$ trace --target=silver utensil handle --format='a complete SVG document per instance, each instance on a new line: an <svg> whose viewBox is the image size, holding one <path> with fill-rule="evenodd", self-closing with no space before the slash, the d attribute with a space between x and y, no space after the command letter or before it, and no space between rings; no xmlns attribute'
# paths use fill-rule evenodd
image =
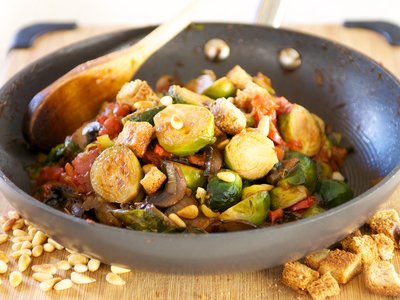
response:
<svg viewBox="0 0 400 300"><path fill-rule="evenodd" d="M282 22L287 4L287 0L261 0L257 13L256 20L256 24L267 25L271 26L275 28L279 28Z"/></svg>

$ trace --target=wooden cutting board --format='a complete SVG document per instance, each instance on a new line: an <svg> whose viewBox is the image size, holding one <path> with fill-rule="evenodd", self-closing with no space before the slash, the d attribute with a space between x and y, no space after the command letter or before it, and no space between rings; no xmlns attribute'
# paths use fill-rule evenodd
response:
<svg viewBox="0 0 400 300"><path fill-rule="evenodd" d="M88 285L74 285L70 290L44 292L39 289L38 283L31 278L32 271L28 269L24 274L23 283L15 289L10 286L7 280L9 272L0 276L3 283L0 287L0 299L147 299L310 299L310 297L298 294L281 284L280 279L282 268L277 267L257 272L206 276L191 276L171 275L134 271L122 275L127 284L121 287L109 285L104 278L109 270L109 266L103 265L97 272L89 274L98 281ZM360 51L380 62L400 79L400 47L392 47L379 35L370 31L355 29L348 29L338 26L306 26L293 26L293 29L314 34L343 43ZM31 49L12 50L8 55L0 76L0 83L4 81L28 64L52 51L76 41L98 34L120 29L124 27L90 28L85 27L74 30L49 33L39 38ZM362 276L359 275L349 283L341 288L341 295L335 299L386 299L369 293L364 286ZM69 254L64 250L44 255L33 260L33 264L53 263L65 258ZM400 209L400 186L384 206ZM12 208L0 195L0 216ZM400 272L400 251L398 249L393 262ZM9 251L10 243L0 245L0 250ZM16 270L15 262L10 262L9 269ZM65 279L69 276L69 272L62 274Z"/></svg>

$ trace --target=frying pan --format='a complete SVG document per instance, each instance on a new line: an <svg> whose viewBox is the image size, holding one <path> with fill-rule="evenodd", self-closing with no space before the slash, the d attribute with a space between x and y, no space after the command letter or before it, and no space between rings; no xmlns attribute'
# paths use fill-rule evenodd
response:
<svg viewBox="0 0 400 300"><path fill-rule="evenodd" d="M8 200L24 217L67 247L85 253L108 263L154 271L189 273L214 273L255 270L270 267L292 259L297 259L314 250L330 245L364 223L374 210L389 197L400 181L400 110L400 83L383 67L361 54L338 44L319 38L291 31L251 25L217 24L205 24L202 30L187 29L147 61L136 76L153 84L159 76L167 73L177 75L184 81L196 76L205 68L213 69L220 77L237 63L250 73L262 72L271 77L275 89L292 101L299 103L320 116L337 131L342 132L347 142L354 150L346 162L344 173L357 197L347 203L316 216L291 223L265 228L239 232L210 234L165 234L140 232L97 224L91 224L58 211L37 201L29 195L29 180L24 168L35 160L35 153L25 142L22 132L23 115L32 96L63 74L78 64L134 42L149 32L152 28L142 28L107 34L84 41L59 50L28 66L7 82L0 91L0 189ZM205 42L214 37L224 38L231 46L231 55L226 61L216 63L206 60L202 51ZM279 50L286 47L292 47L298 50L302 57L302 66L298 69L289 73L280 67L277 57ZM379 183L370 189L370 181L382 176L386 177Z"/></svg>

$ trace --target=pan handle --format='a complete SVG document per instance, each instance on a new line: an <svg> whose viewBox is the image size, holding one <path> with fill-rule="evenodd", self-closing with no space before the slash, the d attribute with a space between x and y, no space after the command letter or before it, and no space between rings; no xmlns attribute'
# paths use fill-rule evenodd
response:
<svg viewBox="0 0 400 300"><path fill-rule="evenodd" d="M375 31L379 33L392 45L400 45L400 27L392 23L381 21L346 21L344 24L345 27L352 28L360 28L369 29Z"/></svg>
<svg viewBox="0 0 400 300"><path fill-rule="evenodd" d="M283 19L287 4L287 0L261 0L257 11L256 22L258 24L271 26L275 28L279 28L281 24Z"/></svg>

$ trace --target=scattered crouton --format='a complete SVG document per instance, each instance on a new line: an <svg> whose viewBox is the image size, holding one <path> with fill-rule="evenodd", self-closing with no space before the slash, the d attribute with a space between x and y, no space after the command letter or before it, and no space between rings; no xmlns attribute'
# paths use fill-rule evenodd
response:
<svg viewBox="0 0 400 300"><path fill-rule="evenodd" d="M116 144L122 144L127 146L134 152L137 157L143 157L144 153L145 153L147 148L153 137L155 131L153 127L150 123L146 122L137 122L127 121L124 126L122 132L118 136L116 140Z"/></svg>
<svg viewBox="0 0 400 300"><path fill-rule="evenodd" d="M324 259L326 258L330 251L329 249L321 249L310 254L305 257L304 261L306 265L315 270L318 270L320 266L320 262Z"/></svg>
<svg viewBox="0 0 400 300"><path fill-rule="evenodd" d="M319 278L319 272L315 271L303 264L297 261L285 263L282 275L282 280L284 284L294 289L299 292L304 292L309 284Z"/></svg>
<svg viewBox="0 0 400 300"><path fill-rule="evenodd" d="M360 237L357 236L353 237L351 243L349 244L348 251L349 251L360 256L361 260L364 265L369 264L380 259L379 255L378 248L374 240L371 236L367 235L364 235Z"/></svg>
<svg viewBox="0 0 400 300"><path fill-rule="evenodd" d="M339 295L340 291L340 288L338 283L332 275L328 272L328 273L323 274L320 278L314 281L307 286L307 290L313 299L318 300L323 300L327 298L328 297Z"/></svg>
<svg viewBox="0 0 400 300"><path fill-rule="evenodd" d="M166 176L163 172L161 172L156 166L150 168L150 170L146 173L144 177L140 182L144 189L146 193L146 194L151 195L157 192L165 181L167 177Z"/></svg>
<svg viewBox="0 0 400 300"><path fill-rule="evenodd" d="M146 81L141 80L137 79L135 80L124 84L121 89L118 93L116 97L116 101L120 104L124 103L134 107L135 103L141 101L153 101L157 102L159 100L158 97L151 88Z"/></svg>
<svg viewBox="0 0 400 300"><path fill-rule="evenodd" d="M269 105L274 106L275 104L272 99L272 97L267 90L259 86L255 82L250 82L246 84L245 88L241 90L237 90L236 96L234 100L234 104L239 108L246 112L251 112L254 107L251 102L255 99L259 99L266 102L270 101Z"/></svg>
<svg viewBox="0 0 400 300"><path fill-rule="evenodd" d="M393 258L394 254L394 243L390 238L385 235L381 233L379 234L371 235L371 236L374 240L377 246L380 258L383 260L390 260Z"/></svg>
<svg viewBox="0 0 400 300"><path fill-rule="evenodd" d="M214 116L215 124L223 131L229 134L234 135L240 133L246 126L247 120L245 116L242 111L229 101L224 98L219 98L211 104L210 109Z"/></svg>
<svg viewBox="0 0 400 300"><path fill-rule="evenodd" d="M362 266L360 257L353 253L337 249L338 250L330 251L326 258L320 262L320 266L318 271L323 274L330 272L335 279L340 283L345 284L361 271Z"/></svg>
<svg viewBox="0 0 400 300"><path fill-rule="evenodd" d="M339 242L342 247L343 250L348 250L348 248L351 242L353 237L358 237L362 236L361 231L358 229L351 233L342 240Z"/></svg>
<svg viewBox="0 0 400 300"><path fill-rule="evenodd" d="M396 248L399 248L400 230L400 219L398 214L396 210L392 209L382 210L375 213L367 222L371 228L374 233L382 233L391 238L394 243Z"/></svg>
<svg viewBox="0 0 400 300"><path fill-rule="evenodd" d="M394 267L390 262L384 261L377 261L366 267L364 274L364 278L366 286L370 292L377 294L396 297L400 296L400 278L396 271Z"/></svg>
<svg viewBox="0 0 400 300"><path fill-rule="evenodd" d="M229 80L239 89L241 89L245 88L245 87L248 82L252 82L252 77L242 68L238 65L237 65L231 69L226 75Z"/></svg>

